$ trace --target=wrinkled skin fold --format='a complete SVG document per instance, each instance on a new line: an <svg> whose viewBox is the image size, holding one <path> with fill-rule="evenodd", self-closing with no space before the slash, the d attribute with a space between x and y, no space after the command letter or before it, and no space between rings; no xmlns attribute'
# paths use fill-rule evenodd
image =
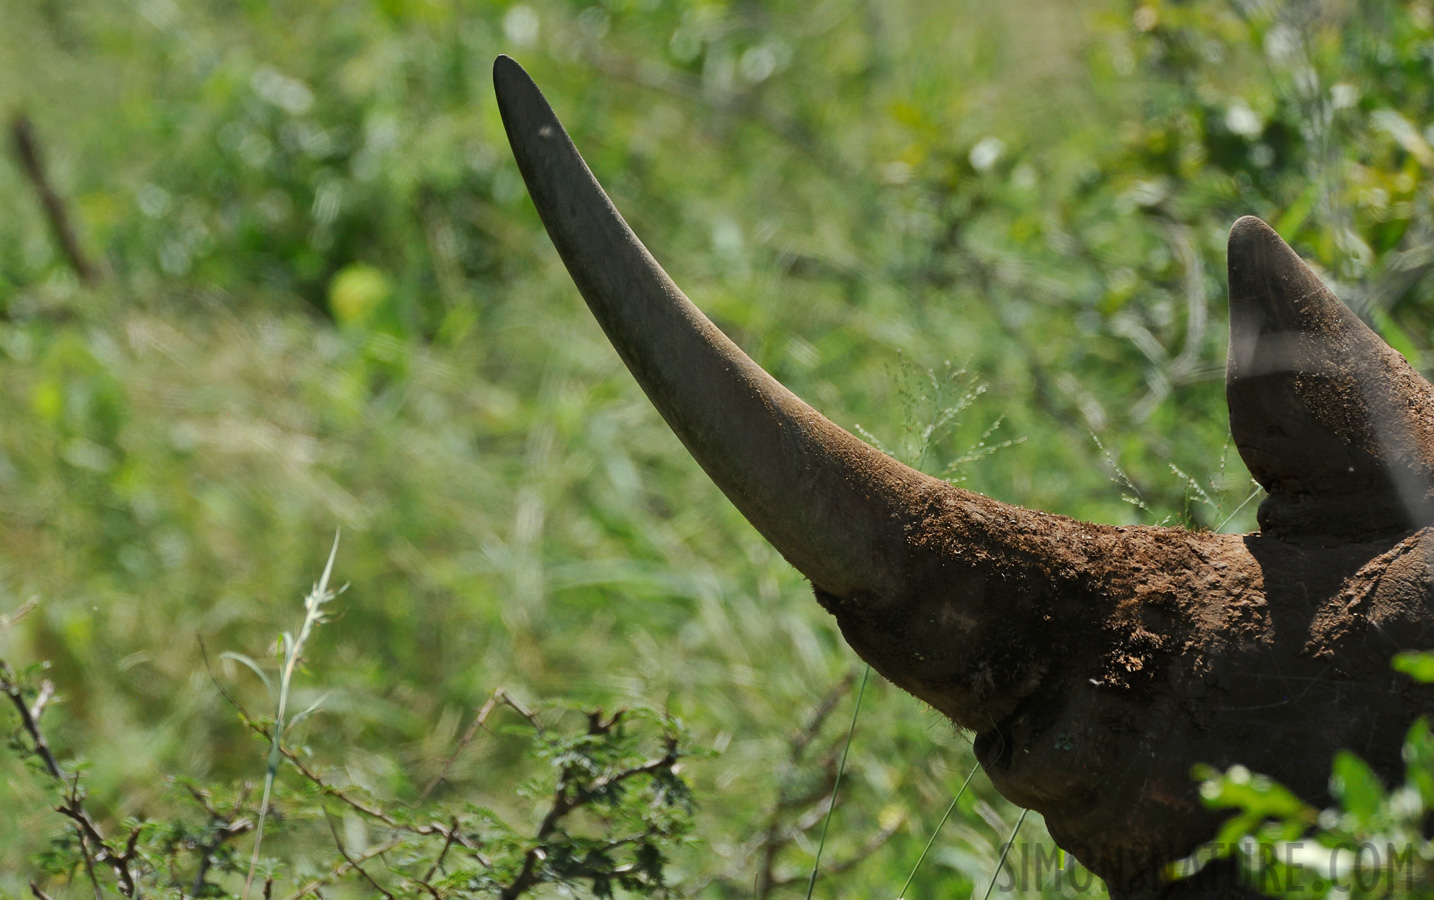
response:
<svg viewBox="0 0 1434 900"><path fill-rule="evenodd" d="M691 304L632 233L592 175L540 91L516 62L501 56L493 68L498 100L511 145L538 212L579 290L626 365L688 450L737 508L806 577L856 653L889 679L976 734L977 757L1005 797L1042 813L1053 837L1122 897L1243 896L1240 886L1216 879L1165 884L1160 869L1212 837L1223 814L1203 808L1189 772L1197 762L1269 773L1312 802L1323 802L1334 752L1353 748L1391 782L1401 775L1400 742L1415 717L1434 710L1434 694L1391 671L1392 654L1434 644L1430 561L1434 540L1434 389L1343 306L1266 224L1248 216L1235 224L1230 237L1231 351L1227 385L1234 440L1268 495L1260 510L1261 533L1241 536L1091 524L1004 504L933 479L890 459L821 416L763 371Z"/></svg>

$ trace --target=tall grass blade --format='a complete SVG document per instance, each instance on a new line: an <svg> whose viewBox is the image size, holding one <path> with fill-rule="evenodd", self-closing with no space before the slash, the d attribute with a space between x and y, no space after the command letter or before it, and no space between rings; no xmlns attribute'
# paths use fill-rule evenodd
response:
<svg viewBox="0 0 1434 900"><path fill-rule="evenodd" d="M1014 843L1015 838L1029 813L1030 809L1023 809L1001 853L989 884L982 900L989 900L1000 873Z"/></svg>
<svg viewBox="0 0 1434 900"><path fill-rule="evenodd" d="M869 665L865 667L854 706L852 718L833 787L831 804L825 818L806 895L806 900L811 900L818 874L822 854L836 805L843 776L862 701L871 670Z"/></svg>
<svg viewBox="0 0 1434 900"><path fill-rule="evenodd" d="M1263 492L1263 488L1257 486L1253 492L1238 506L1214 529L1217 533L1222 531L1238 513L1253 500Z"/></svg>
<svg viewBox="0 0 1434 900"><path fill-rule="evenodd" d="M916 874L950 816L956 807L957 803L980 768L979 763L968 775L961 787L951 801L923 850L902 888L898 893L897 900L904 900L905 895L912 883Z"/></svg>

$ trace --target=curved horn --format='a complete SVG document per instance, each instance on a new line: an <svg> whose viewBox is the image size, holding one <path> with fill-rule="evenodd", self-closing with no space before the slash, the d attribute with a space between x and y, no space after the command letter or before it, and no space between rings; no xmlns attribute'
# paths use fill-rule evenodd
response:
<svg viewBox="0 0 1434 900"><path fill-rule="evenodd" d="M1088 616L1094 608L1071 589L1089 554L1101 552L1114 530L1011 506L949 485L904 466L828 421L763 371L691 304L632 233L590 172L538 88L515 61L500 55L493 68L500 109L518 165L547 230L585 300L633 375L690 453L740 511L815 586L819 600L834 614L848 643L883 675L967 727L985 727L1006 715L1040 683L1056 650L1047 630L1073 610Z"/></svg>
<svg viewBox="0 0 1434 900"><path fill-rule="evenodd" d="M585 300L631 372L673 430L710 477L764 537L820 589L839 598L862 593L889 594L901 578L902 519L909 517L918 493L940 483L875 450L817 413L753 362L684 296L622 219L586 165L537 86L514 60L500 55L493 68L499 106L516 159L543 222Z"/></svg>
<svg viewBox="0 0 1434 900"><path fill-rule="evenodd" d="M1233 438L1249 469L1270 494L1259 508L1262 531L1289 536L1356 536L1408 532L1434 521L1434 387L1356 316L1267 224L1249 215L1237 221L1230 231L1228 261L1231 320L1226 390Z"/></svg>

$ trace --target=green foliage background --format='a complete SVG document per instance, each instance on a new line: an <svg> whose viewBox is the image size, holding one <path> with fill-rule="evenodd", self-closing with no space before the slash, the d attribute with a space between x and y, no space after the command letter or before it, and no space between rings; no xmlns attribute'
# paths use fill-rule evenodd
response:
<svg viewBox="0 0 1434 900"><path fill-rule="evenodd" d="M38 598L34 612L0 631L0 654L20 664L47 659L65 702L49 714L53 742L86 752L96 806L115 819L156 807L172 774L217 782L260 778L263 757L206 675L197 641L258 656L288 622L341 526L341 609L308 654L298 705L331 692L302 739L355 785L400 800L423 788L488 693L669 709L716 755L688 764L700 805L697 842L679 854L677 879L711 897L749 895L754 861L741 855L782 787L789 734L857 662L801 581L687 460L587 316L534 215L502 136L488 73L494 55L508 51L532 71L625 215L692 298L762 365L831 417L942 473L1002 500L1105 522L1164 521L1237 531L1254 527L1250 481L1228 441L1223 399L1225 230L1240 214L1259 213L1320 267L1345 299L1427 373L1434 333L1431 112L1434 18L1425 2L1049 2L534 0L517 4L428 0L0 1L0 111L27 111L105 282L83 289L57 252L24 173L7 159L0 174L0 612ZM868 690L828 853L841 859L888 825L896 834L822 896L894 894L970 766L969 738L883 682ZM983 890L1018 813L977 777L907 896ZM0 756L0 889L21 893L28 856L64 827L20 763ZM521 819L534 809L511 789L528 769L508 744L477 741L458 762L448 787ZM946 407L922 372L971 402L928 442L920 431ZM218 670L240 695L259 686L230 661ZM802 843L780 860L799 879L813 849Z"/></svg>

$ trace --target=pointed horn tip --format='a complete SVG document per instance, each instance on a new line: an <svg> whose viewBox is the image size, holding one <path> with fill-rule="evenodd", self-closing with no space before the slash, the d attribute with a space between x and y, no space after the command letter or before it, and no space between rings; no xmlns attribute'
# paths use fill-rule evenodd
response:
<svg viewBox="0 0 1434 900"><path fill-rule="evenodd" d="M1255 216L1244 216L1235 222L1229 233L1227 258L1228 274L1232 303L1238 295L1244 295L1257 290L1262 293L1267 289L1263 287L1267 278L1311 278L1318 279L1296 252L1271 226Z"/></svg>
<svg viewBox="0 0 1434 900"><path fill-rule="evenodd" d="M493 63L493 77L495 89L501 106L506 98L512 98L517 91L525 89L536 90L536 85L523 67L511 57L505 54L499 54Z"/></svg>
<svg viewBox="0 0 1434 900"><path fill-rule="evenodd" d="M493 73L495 84L502 83L502 81L524 71L521 65L516 62L512 57L505 54L499 54L495 59L493 66Z"/></svg>
<svg viewBox="0 0 1434 900"><path fill-rule="evenodd" d="M498 110L513 153L535 202L540 202L541 189L535 187L530 170L539 164L537 160L550 156L553 151L553 140L567 135L562 125L539 87L527 71L510 56L501 53L493 62L493 79Z"/></svg>
<svg viewBox="0 0 1434 900"><path fill-rule="evenodd" d="M1260 243L1268 243L1272 240L1280 244L1284 243L1274 229L1258 217L1251 215L1246 215L1237 220L1230 229L1228 242L1231 250L1242 248Z"/></svg>

